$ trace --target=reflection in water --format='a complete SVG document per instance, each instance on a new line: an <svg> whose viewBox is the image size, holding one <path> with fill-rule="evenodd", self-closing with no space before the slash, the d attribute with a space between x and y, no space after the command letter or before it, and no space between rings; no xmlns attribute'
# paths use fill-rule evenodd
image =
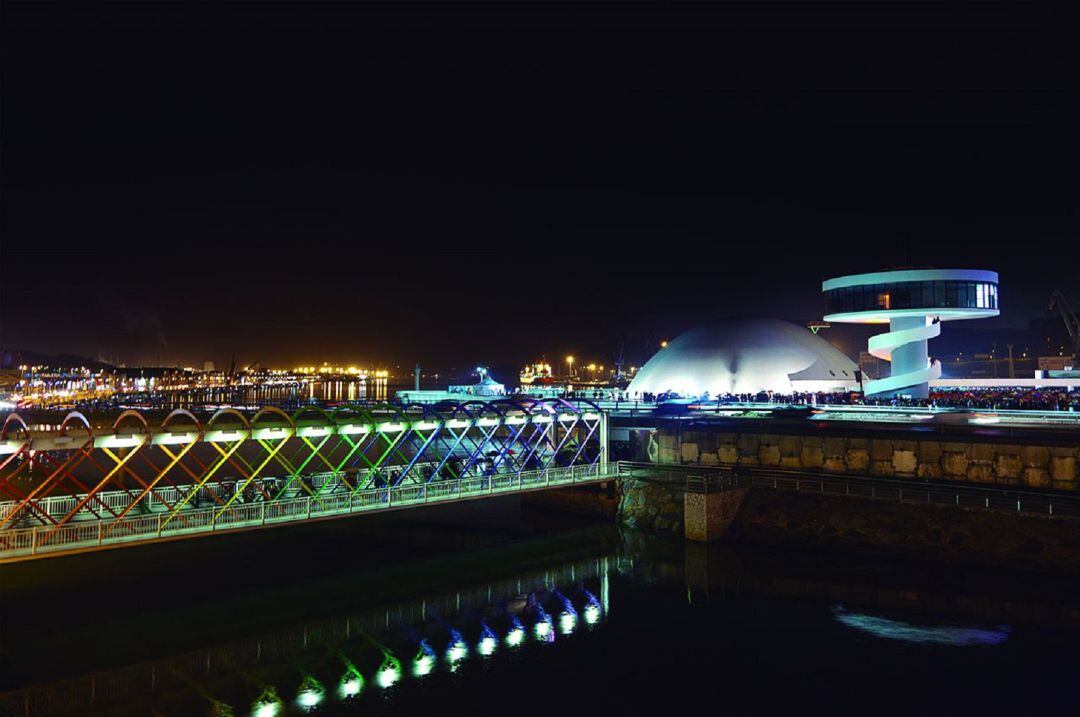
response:
<svg viewBox="0 0 1080 717"><path fill-rule="evenodd" d="M856 612L850 612L840 605L834 605L832 609L836 619L847 626L879 638L906 642L963 647L997 645L1007 641L1012 629L1007 625L998 625L994 629L948 625L921 625L896 619Z"/></svg>
<svg viewBox="0 0 1080 717"><path fill-rule="evenodd" d="M155 708L167 703L173 710L159 709L160 714L248 714L259 717L306 713L361 698L368 683L389 694L406 678L421 680L441 669L455 674L473 652L490 661L499 657L499 644L505 642L507 655L527 644L530 632L537 643L550 644L556 640L549 609L560 610L560 633L564 638L572 636L577 625L575 600L588 614L590 627L601 621L600 608L592 590L606 591L609 566L616 562L605 557L571 563L540 573L531 573L457 593L434 596L384 609L299 625L285 631L91 677L74 679L0 696L0 715L6 705L19 705L21 715L99 714L151 700ZM413 656L408 670L403 669L401 654Z"/></svg>
<svg viewBox="0 0 1080 717"><path fill-rule="evenodd" d="M852 671L912 669L907 644L921 644L920 651L936 650L922 681L928 685L939 674L970 683L1044 661L1016 658L1025 645L1067 654L1041 637L1033 642L1030 615L1050 615L1046 605L988 591L975 602L969 582L961 580L963 600L956 600L937 583L889 574L895 585L887 588L854 567L806 569L804 556L696 552L690 547L629 531L600 541L590 532L561 555L594 556L540 571L520 572L519 562L497 557L483 569L512 576L456 591L431 594L429 581L395 594L415 596L390 605L304 622L310 614L265 622L274 627L242 632L251 637L171 657L0 694L0 714L38 715L250 715L257 717L328 714L415 713L417 705L449 694L482 693L491 704L501 704L536 682L549 691L579 689L584 683L606 686L639 668L644 655L657 654L689 683L707 684L720 666L729 671L732 684L745 684L748 700L767 695L776 673L798 681L799 690L832 699L840 684L805 665L846 664ZM612 710L633 713L637 701L628 695L629 704L612 703ZM839 639L849 628L879 640ZM1075 604L1061 599L1065 617L1078 615ZM604 700L618 700L623 692L598 689ZM979 650L977 673L965 648ZM416 578L410 566L391 580ZM364 589L379 590L382 583L364 580ZM417 567L414 572L427 578L431 567ZM448 568L455 585L466 578ZM304 595L326 594L321 587L305 590ZM768 673L767 683L753 683L759 673ZM133 629L127 624L115 628L126 636ZM548 542L534 555L548 555ZM923 610L934 617L911 618ZM1006 619L1018 627L995 625ZM614 594L617 616L609 610ZM785 649L774 649L778 635Z"/></svg>
<svg viewBox="0 0 1080 717"><path fill-rule="evenodd" d="M133 408L212 410L228 406L254 409L269 405L295 410L309 404L332 405L350 402L385 401L392 398L400 388L412 388L412 385L398 382L391 383L387 378L320 380L304 382L207 387L154 392L134 392L110 398L110 405ZM94 410L90 405L78 405L81 410Z"/></svg>
<svg viewBox="0 0 1080 717"><path fill-rule="evenodd" d="M423 677L431 673L435 666L436 662L436 657L434 651L426 639L420 639L418 651L413 664L413 673L414 677Z"/></svg>

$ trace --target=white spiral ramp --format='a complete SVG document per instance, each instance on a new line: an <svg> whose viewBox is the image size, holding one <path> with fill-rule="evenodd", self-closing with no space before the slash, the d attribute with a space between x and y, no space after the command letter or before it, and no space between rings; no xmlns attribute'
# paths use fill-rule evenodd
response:
<svg viewBox="0 0 1080 717"><path fill-rule="evenodd" d="M940 335L941 331L940 322L932 322L927 318L925 325L891 331L870 337L868 345L869 352L876 357L892 362L893 352L900 347L919 342L925 342ZM864 384L864 391L867 395L894 392L928 383L941 377L941 366L940 362L927 359L924 367L896 373L900 367L893 365L893 375L887 378L869 381Z"/></svg>

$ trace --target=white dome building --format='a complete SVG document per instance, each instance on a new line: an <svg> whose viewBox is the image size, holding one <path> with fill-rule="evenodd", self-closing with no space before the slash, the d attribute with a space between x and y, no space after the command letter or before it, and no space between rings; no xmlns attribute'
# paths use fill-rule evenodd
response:
<svg viewBox="0 0 1080 717"><path fill-rule="evenodd" d="M854 362L831 345L805 328L783 320L754 318L731 318L683 333L654 355L637 373L628 388L629 395L672 392L685 397L731 393L834 391L859 390Z"/></svg>

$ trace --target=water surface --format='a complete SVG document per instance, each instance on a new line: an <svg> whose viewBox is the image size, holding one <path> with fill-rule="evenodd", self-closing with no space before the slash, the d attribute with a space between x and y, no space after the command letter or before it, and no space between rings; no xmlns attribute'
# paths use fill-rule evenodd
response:
<svg viewBox="0 0 1080 717"><path fill-rule="evenodd" d="M1072 681L1080 664L1080 606L1074 582L1047 577L720 545L705 548L675 539L521 509L516 499L410 516L389 516L124 550L4 571L2 714L49 715L545 714L640 714L672 709L731 713L944 711L949 704L968 710L1023 713L1071 704Z"/></svg>

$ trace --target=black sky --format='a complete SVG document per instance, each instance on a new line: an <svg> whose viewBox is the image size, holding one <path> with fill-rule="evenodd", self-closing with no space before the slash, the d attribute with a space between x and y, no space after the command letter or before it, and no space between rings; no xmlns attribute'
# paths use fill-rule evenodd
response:
<svg viewBox="0 0 1080 717"><path fill-rule="evenodd" d="M1067 4L934 2L494 3L118 3L98 5L3 1L2 214L0 229L0 346L112 356L131 362L253 361L282 365L313 360L409 362L514 361L571 350L604 358L624 336L632 353L712 316L753 313L804 321L821 315L820 281L828 276L900 265L979 266L1001 271L1005 324L1021 325L1042 311L1053 287L1078 298L1080 78L1074 17Z"/></svg>

